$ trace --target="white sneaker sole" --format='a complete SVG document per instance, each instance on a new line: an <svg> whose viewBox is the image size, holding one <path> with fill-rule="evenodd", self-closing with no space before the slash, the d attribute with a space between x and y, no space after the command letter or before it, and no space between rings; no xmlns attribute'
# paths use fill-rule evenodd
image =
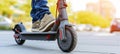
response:
<svg viewBox="0 0 120 54"><path fill-rule="evenodd" d="M32 32L39 32L39 29L32 29Z"/></svg>

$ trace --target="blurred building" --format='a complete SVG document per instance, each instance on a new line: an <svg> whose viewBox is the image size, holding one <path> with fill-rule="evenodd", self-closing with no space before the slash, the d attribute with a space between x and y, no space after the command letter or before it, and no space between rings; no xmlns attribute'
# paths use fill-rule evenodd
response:
<svg viewBox="0 0 120 54"><path fill-rule="evenodd" d="M97 12L97 13L102 15L104 17L110 19L110 18L114 18L116 11L116 9L113 5L109 0L100 0L96 3L87 3L86 8L86 9L90 11Z"/></svg>

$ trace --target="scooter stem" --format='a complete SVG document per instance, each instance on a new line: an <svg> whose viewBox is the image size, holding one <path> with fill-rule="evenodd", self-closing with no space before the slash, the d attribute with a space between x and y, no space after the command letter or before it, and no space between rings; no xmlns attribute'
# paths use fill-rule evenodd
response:
<svg viewBox="0 0 120 54"><path fill-rule="evenodd" d="M54 25L51 30L52 31L57 31L59 26L60 26L61 22L61 21L65 20L68 21L67 11L66 10L67 5L66 0L58 0L57 2L57 6L56 17L57 15L57 10L58 12L58 16Z"/></svg>
<svg viewBox="0 0 120 54"><path fill-rule="evenodd" d="M60 20L67 19L68 19L66 8L67 6L66 0L58 0L57 4L57 8L59 13L59 17L63 19Z"/></svg>
<svg viewBox="0 0 120 54"><path fill-rule="evenodd" d="M67 5L66 0L58 0L57 5L58 10L59 14L59 17L58 18L60 22L59 26L58 30L59 28L60 39L64 41L66 40L65 27L67 25L69 25L67 12L66 9Z"/></svg>

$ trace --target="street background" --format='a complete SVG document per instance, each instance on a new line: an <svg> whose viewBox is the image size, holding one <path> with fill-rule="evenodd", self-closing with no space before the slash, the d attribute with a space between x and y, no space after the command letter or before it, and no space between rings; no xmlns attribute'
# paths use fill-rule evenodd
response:
<svg viewBox="0 0 120 54"><path fill-rule="evenodd" d="M78 40L77 45L75 49L75 50L70 53L65 53L60 50L57 44L57 41L35 41L27 40L23 46L21 46L17 45L13 37L13 34L15 34L11 31L0 31L0 53L3 54L120 54L120 36L119 36L120 34L114 34L106 33L90 32L78 32Z"/></svg>
<svg viewBox="0 0 120 54"><path fill-rule="evenodd" d="M70 53L65 53L60 50L57 44L57 41L35 41L27 40L23 46L21 46L17 45L13 37L14 33L14 32L10 30L18 23L22 22L28 31L31 31L32 23L32 19L30 15L31 7L31 0L0 0L0 54L120 54L120 33L118 32L116 32L110 33L113 28L112 29L112 25L116 25L116 27L119 31L120 29L120 0L67 0L68 8L67 6L67 11L70 24L71 24L75 25L73 27L77 33L78 39L77 45L75 49L75 50ZM56 4L57 0L48 0L48 5L53 16L55 17L56 13L55 8L56 10Z"/></svg>

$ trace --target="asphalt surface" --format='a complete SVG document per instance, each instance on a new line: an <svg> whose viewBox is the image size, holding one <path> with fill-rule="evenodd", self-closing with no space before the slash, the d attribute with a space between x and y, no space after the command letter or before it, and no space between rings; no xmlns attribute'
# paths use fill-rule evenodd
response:
<svg viewBox="0 0 120 54"><path fill-rule="evenodd" d="M58 46L57 43L57 41L35 41L27 40L24 45L21 46L17 45L13 37L13 34L15 34L11 31L0 31L0 54L120 54L120 35L118 32L117 34L115 33L113 34L101 32L78 32L78 40L77 45L75 49L75 50L70 53L66 53L61 51Z"/></svg>

